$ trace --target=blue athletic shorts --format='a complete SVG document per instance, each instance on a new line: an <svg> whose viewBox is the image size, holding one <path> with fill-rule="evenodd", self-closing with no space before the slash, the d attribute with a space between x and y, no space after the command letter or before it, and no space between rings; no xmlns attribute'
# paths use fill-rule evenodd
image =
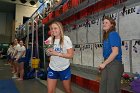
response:
<svg viewBox="0 0 140 93"><path fill-rule="evenodd" d="M24 62L25 61L25 57L21 57L23 58L19 58L18 63Z"/></svg>
<svg viewBox="0 0 140 93"><path fill-rule="evenodd" d="M11 56L9 55L7 55L7 60L10 60L11 58Z"/></svg>
<svg viewBox="0 0 140 93"><path fill-rule="evenodd" d="M71 71L69 66L67 69L66 69L62 71L56 71L52 70L49 66L48 70L48 74L47 77L51 79L58 79L63 80L67 80L71 78Z"/></svg>

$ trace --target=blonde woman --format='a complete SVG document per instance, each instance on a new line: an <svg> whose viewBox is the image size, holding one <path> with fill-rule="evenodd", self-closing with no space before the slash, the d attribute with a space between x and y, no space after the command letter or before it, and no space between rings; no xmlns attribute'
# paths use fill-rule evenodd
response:
<svg viewBox="0 0 140 93"><path fill-rule="evenodd" d="M16 60L18 64L18 72L20 75L18 79L16 80L23 80L24 72L24 64L25 60L24 62L25 59L26 49L22 40L20 40L19 45L20 43L20 47L17 49L17 53Z"/></svg>
<svg viewBox="0 0 140 93"><path fill-rule="evenodd" d="M56 83L57 85L57 79L60 79L62 81L63 85L64 88L66 93L73 93L71 87L71 74L70 65L69 58L70 60L73 56L73 48L72 43L69 37L64 35L63 31L63 27L61 23L59 22L53 22L50 26L51 35L52 36L47 39L49 40L52 45L53 43L53 48L50 48L47 50L50 55L51 55L50 60L48 71L47 79L48 87L48 92L46 93L55 93Z"/></svg>
<svg viewBox="0 0 140 93"><path fill-rule="evenodd" d="M14 50L13 48L12 60L13 62L12 63L13 69L12 74L13 72L13 78L12 76L13 80L15 78L19 78L17 77L18 71L18 65L16 60L17 52L18 48L20 47L19 42L19 40L18 39L14 39L14 48L13 46Z"/></svg>

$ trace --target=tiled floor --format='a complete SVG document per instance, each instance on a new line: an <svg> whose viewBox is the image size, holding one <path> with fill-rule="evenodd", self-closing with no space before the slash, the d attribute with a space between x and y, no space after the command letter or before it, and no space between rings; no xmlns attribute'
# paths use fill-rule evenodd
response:
<svg viewBox="0 0 140 93"><path fill-rule="evenodd" d="M15 78L14 81L16 85L16 86L18 89L20 93L47 93L47 82L46 80L34 79L27 80L21 81L17 81ZM7 79L11 79L12 75L11 73L11 69L9 65L4 65L5 63L5 61L0 59L0 80ZM73 83L72 84L72 88L74 93L94 93L90 91L80 87L77 85ZM57 88L56 89L56 93L65 93L62 86L62 83L58 80Z"/></svg>
<svg viewBox="0 0 140 93"><path fill-rule="evenodd" d="M13 79L16 85L16 86L20 93L46 93L47 89L47 87L42 84L37 80L35 79L29 80L19 81L15 79ZM5 63L5 61L0 59L0 80L3 80L12 79L11 76L12 78L11 69L9 65L4 65ZM8 85L7 86L8 88Z"/></svg>
<svg viewBox="0 0 140 93"><path fill-rule="evenodd" d="M74 93L94 93L86 89L82 88L77 85L73 83L72 84L72 89ZM61 82L61 81L58 80L57 88L56 89L56 93L65 93L63 87L61 86L63 86ZM43 80L38 79L40 80L39 81L43 84L47 86L47 81Z"/></svg>
<svg viewBox="0 0 140 93"><path fill-rule="evenodd" d="M27 80L21 81L17 81L15 78L14 81L16 85L16 86L20 92L21 93L47 93L47 82L46 80L34 79ZM96 78L97 73L98 75L98 71L96 70L90 70L88 67L88 70L84 68L85 69L81 69L81 68L77 66L75 67L76 66L71 66L72 70L72 74L85 78L89 79L90 80L95 80ZM2 59L0 59L0 80L2 80L11 79L12 75L11 73L11 69L9 65L4 65L5 63L6 62ZM94 93L77 85L73 83L72 84L72 88L74 93ZM56 89L56 93L65 93L63 88L62 86L62 82L58 80L57 88ZM130 88L123 88L123 90L130 90ZM128 93L127 91L126 93Z"/></svg>

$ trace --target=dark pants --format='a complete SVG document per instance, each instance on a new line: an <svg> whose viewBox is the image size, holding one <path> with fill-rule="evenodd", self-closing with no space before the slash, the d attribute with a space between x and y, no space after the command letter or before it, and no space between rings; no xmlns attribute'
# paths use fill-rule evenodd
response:
<svg viewBox="0 0 140 93"><path fill-rule="evenodd" d="M102 71L101 73L101 77L100 86L99 93L120 93L121 83L121 77L123 73L124 70L123 65L122 63L117 61L118 60L113 60L112 62L107 65L106 66Z"/></svg>

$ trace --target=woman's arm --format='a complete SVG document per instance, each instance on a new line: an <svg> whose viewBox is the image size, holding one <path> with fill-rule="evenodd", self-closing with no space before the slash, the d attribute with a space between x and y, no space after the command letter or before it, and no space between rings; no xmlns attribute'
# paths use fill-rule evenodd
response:
<svg viewBox="0 0 140 93"><path fill-rule="evenodd" d="M106 65L113 61L116 56L118 55L118 47L112 47L112 52L108 58L100 65L99 64L99 69L104 69Z"/></svg>
<svg viewBox="0 0 140 93"><path fill-rule="evenodd" d="M14 53L13 51L13 57L12 55L13 58L17 55L18 51L16 49Z"/></svg>
<svg viewBox="0 0 140 93"><path fill-rule="evenodd" d="M114 60L114 59L118 54L118 47L112 47L112 52L108 58L104 61L105 66L106 65L112 61Z"/></svg>
<svg viewBox="0 0 140 93"><path fill-rule="evenodd" d="M73 48L69 48L71 49L67 49L67 53L58 53L58 56L61 57L69 59L72 59L74 54L74 52Z"/></svg>
<svg viewBox="0 0 140 93"><path fill-rule="evenodd" d="M20 58L25 54L26 50L24 51L22 51L20 56L18 57Z"/></svg>
<svg viewBox="0 0 140 93"><path fill-rule="evenodd" d="M51 48L46 51L48 51L50 55L57 56L64 58L70 59L73 58L74 51L73 48L67 49L67 53L60 53L55 51Z"/></svg>

